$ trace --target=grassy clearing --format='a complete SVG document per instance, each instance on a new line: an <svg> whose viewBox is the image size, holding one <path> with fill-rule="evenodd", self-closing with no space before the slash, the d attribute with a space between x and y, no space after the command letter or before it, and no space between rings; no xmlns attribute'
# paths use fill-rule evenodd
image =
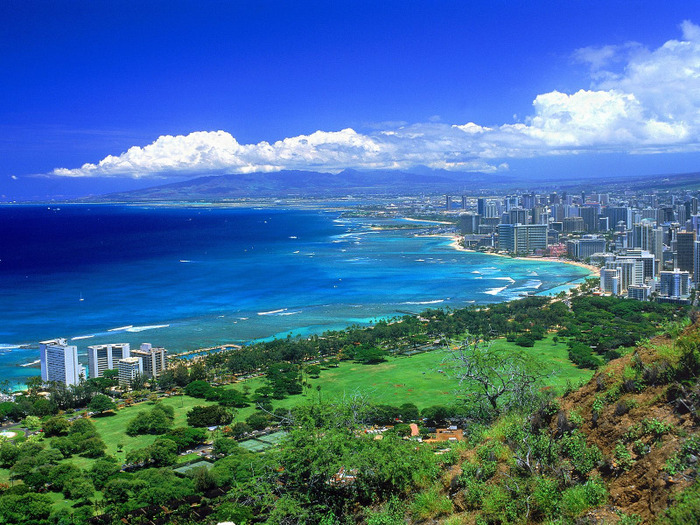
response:
<svg viewBox="0 0 700 525"><path fill-rule="evenodd" d="M560 341L556 344L553 340L554 334L548 334L543 340L537 341L533 348L521 348L503 339L496 340L493 344L493 348L505 352L516 350L523 351L534 359L543 374L553 374L546 381L547 385L553 387L561 392L567 385L567 381L574 385L582 381L586 382L592 378L594 372L590 370L577 368L569 359L566 343Z"/></svg>
<svg viewBox="0 0 700 525"><path fill-rule="evenodd" d="M151 409L153 405L151 402L144 402L122 408L111 414L91 418L99 434L107 445L106 454L116 457L119 461L124 462L127 453L133 450L145 447L151 444L158 436L152 435L128 436L125 431L130 420L140 411L146 411ZM175 410L174 427L187 426L186 414L193 406L215 404L201 399L197 399L186 396L178 396L167 398L163 398L159 401L165 405L172 406ZM88 468L94 463L94 459L81 457L76 455L66 460L83 469ZM120 444L123 451L118 451Z"/></svg>
<svg viewBox="0 0 700 525"><path fill-rule="evenodd" d="M422 409L432 405L449 404L455 397L456 381L440 370L444 369L449 356L445 351L433 351L411 356L392 357L382 364L366 365L345 361L336 368L324 369L318 379L307 379L311 386L305 394L281 400L272 400L274 408L287 408L307 402L317 402L320 396L323 402L359 394L365 395L372 403L398 405L409 402ZM550 334L530 348L523 349L501 338L493 342L494 349L505 352L524 351L531 356L542 373L551 374L546 380L546 384L561 392L569 383L573 385L590 380L594 371L578 368L569 361L567 347L563 342L554 343ZM252 406L238 410L235 421L242 421L255 410ZM245 382L251 392L264 384L263 378L255 378ZM241 388L242 384L236 384L234 388Z"/></svg>

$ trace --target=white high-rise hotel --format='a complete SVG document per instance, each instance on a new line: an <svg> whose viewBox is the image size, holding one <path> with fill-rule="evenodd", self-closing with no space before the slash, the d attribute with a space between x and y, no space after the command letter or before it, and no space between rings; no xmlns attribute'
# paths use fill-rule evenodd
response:
<svg viewBox="0 0 700 525"><path fill-rule="evenodd" d="M55 382L62 383L66 385L76 385L80 383L81 375L84 377L84 367L78 363L77 347L73 345L67 345L66 339L57 339L40 342L40 351L41 375L43 382Z"/></svg>
<svg viewBox="0 0 700 525"><path fill-rule="evenodd" d="M92 378L102 377L105 370L115 369L119 368L117 364L120 359L130 357L130 345L127 343L119 343L117 344L109 344L88 346L88 361L89 377Z"/></svg>

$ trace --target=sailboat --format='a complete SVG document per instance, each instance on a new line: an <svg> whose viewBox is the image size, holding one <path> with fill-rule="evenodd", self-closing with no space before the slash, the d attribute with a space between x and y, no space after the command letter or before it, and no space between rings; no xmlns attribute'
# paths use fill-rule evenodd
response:
<svg viewBox="0 0 700 525"><path fill-rule="evenodd" d="M80 302L84 301L84 299L82 295L82 292L80 292L79 302L80 300Z"/></svg>

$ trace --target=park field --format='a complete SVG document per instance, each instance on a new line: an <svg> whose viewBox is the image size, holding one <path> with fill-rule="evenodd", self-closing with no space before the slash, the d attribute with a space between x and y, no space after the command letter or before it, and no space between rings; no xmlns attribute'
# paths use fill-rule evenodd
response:
<svg viewBox="0 0 700 525"><path fill-rule="evenodd" d="M274 408L288 408L304 402L326 402L362 394L370 403L397 405L413 402L420 410L429 406L450 404L456 397L457 381L449 375L450 354L442 349L410 356L389 357L384 363L367 365L346 361L341 362L337 368L323 369L318 379L305 378L310 385L305 394L281 400L272 400ZM537 369L547 376L545 383L561 393L568 383L575 385L590 380L593 374L591 370L577 368L569 359L566 345L561 342L555 343L551 333L531 348L523 349L501 338L493 342L493 349L504 352L523 351L532 357ZM252 406L237 411L235 421L242 421L255 410ZM263 385L263 378L256 378L244 382L252 391ZM241 384L235 384L234 388L240 388Z"/></svg>

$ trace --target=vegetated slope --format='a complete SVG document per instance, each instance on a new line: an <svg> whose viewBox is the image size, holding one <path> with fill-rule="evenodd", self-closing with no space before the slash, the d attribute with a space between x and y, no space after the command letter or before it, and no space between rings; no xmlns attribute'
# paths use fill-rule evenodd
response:
<svg viewBox="0 0 700 525"><path fill-rule="evenodd" d="M634 351L609 363L597 371L590 382L558 399L543 403L531 416L506 415L482 432L473 432L470 440L473 445L462 450L461 459L445 479L443 491L452 499L456 513L445 519L451 523L544 523L552 521L559 523L697 523L700 518L700 500L695 482L700 464L700 322L674 337L666 333L640 345Z"/></svg>
<svg viewBox="0 0 700 525"><path fill-rule="evenodd" d="M676 492L688 486L694 477L690 471L671 474L666 465L679 451L684 442L699 431L697 416L685 409L677 396L681 393L668 365L678 365L678 359L673 353L674 342L668 337L660 336L639 347L631 354L611 362L600 370L588 384L563 398L561 407L564 414L579 414L584 421L580 428L587 437L587 442L600 448L606 461L597 469L606 483L610 494L609 506L630 515L637 515L645 522L650 522L667 508Z"/></svg>

